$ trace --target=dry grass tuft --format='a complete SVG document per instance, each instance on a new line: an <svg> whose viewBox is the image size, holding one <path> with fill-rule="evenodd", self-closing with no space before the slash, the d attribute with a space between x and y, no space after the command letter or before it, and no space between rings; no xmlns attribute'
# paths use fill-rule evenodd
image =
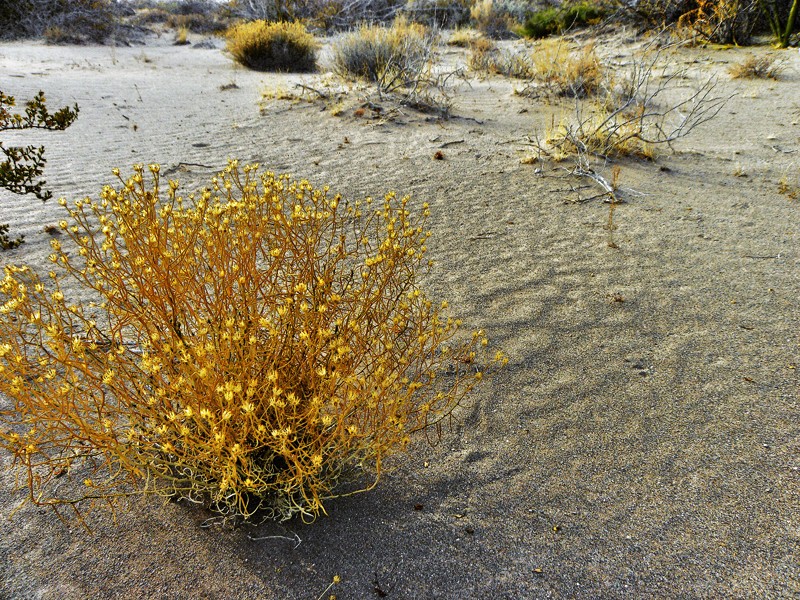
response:
<svg viewBox="0 0 800 600"><path fill-rule="evenodd" d="M741 62L731 65L728 70L732 78L737 79L741 78L754 79L770 79L777 80L785 68L785 64L781 61L772 56L764 56L758 57L751 55Z"/></svg>
<svg viewBox="0 0 800 600"><path fill-rule="evenodd" d="M594 44L588 44L579 49L573 49L562 39L543 40L535 49L532 55L531 75L532 83L519 93L523 95L535 97L542 96L576 98L586 98L596 95L606 87L606 72L595 52Z"/></svg>

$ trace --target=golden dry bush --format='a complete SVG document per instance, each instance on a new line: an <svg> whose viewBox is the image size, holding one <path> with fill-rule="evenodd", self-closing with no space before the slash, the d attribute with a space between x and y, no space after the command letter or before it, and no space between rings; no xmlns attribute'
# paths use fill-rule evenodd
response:
<svg viewBox="0 0 800 600"><path fill-rule="evenodd" d="M158 166L140 167L119 188L105 187L98 200L85 199L67 207L70 219L61 222L65 241L52 240L52 271L42 279L28 266L6 266L0 288L0 445L12 454L34 504L79 509L88 500L109 500L131 494L160 494L204 503L230 521L301 516L309 521L324 511L323 502L338 495L371 489L377 483L388 457L405 449L413 433L439 425L485 375L506 360L500 352L489 358L483 334L460 332L460 322L448 315L447 304L434 302L419 287L420 275L428 268L426 206L414 217L407 197L349 203L323 189L233 162L201 193L179 196L177 181L162 182Z"/></svg>
<svg viewBox="0 0 800 600"><path fill-rule="evenodd" d="M318 44L313 35L307 31L301 22L269 22L260 20L238 24L229 29L226 34L226 48L237 62L251 69L259 71L307 72L316 69L316 54Z"/></svg>

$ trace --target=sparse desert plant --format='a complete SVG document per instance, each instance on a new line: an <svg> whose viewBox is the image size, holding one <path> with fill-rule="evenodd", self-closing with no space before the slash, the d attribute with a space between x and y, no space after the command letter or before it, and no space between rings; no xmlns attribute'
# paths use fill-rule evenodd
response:
<svg viewBox="0 0 800 600"><path fill-rule="evenodd" d="M51 240L53 271L41 280L29 267L6 266L0 286L0 379L0 442L26 475L31 503L79 510L81 502L145 493L204 502L228 521L291 517L316 518L327 499L375 487L390 455L404 450L414 432L438 428L484 375L507 360L500 352L489 358L483 333L464 334L444 303L433 302L420 288L420 279L428 267L426 204L416 216L408 199L389 194L382 202L348 202L306 182L257 172L258 166L239 167L235 160L200 193L179 197L177 181L161 182L158 166L140 167L116 189L106 185L98 200L84 199L67 206L71 220L59 223L69 240Z"/></svg>
<svg viewBox="0 0 800 600"><path fill-rule="evenodd" d="M36 181L42 174L46 161L44 157L44 147L29 146L25 147L5 147L0 141L0 151L5 159L0 164L0 187L15 194L24 195L30 194L43 201L51 197L52 193L44 188L46 182L42 180ZM16 99L0 91L0 131L15 129L27 129L64 130L74 122L78 114L78 106L62 108L51 114L47 108L45 95L41 91L31 100L27 102L24 114L14 113L13 109L16 105ZM23 241L21 236L13 240L8 237L8 225L3 223L0 227L0 248L6 249L18 246Z"/></svg>
<svg viewBox="0 0 800 600"><path fill-rule="evenodd" d="M578 49L573 49L562 38L542 41L532 53L531 83L520 91L521 95L532 97L544 96L557 97L584 98L596 95L607 85L605 70L595 51L593 44L588 44Z"/></svg>
<svg viewBox="0 0 800 600"><path fill-rule="evenodd" d="M436 34L425 26L399 19L390 27L365 26L353 33L346 36L333 46L333 58L336 71L342 76L358 78L377 83L381 91L391 91L421 78L430 65Z"/></svg>
<svg viewBox="0 0 800 600"><path fill-rule="evenodd" d="M390 22L405 8L406 0L232 0L228 5L234 14L247 20L285 21L300 20L318 27L339 29L344 28L350 29L358 24L367 23L383 23Z"/></svg>
<svg viewBox="0 0 800 600"><path fill-rule="evenodd" d="M778 60L773 56L764 56L758 57L751 55L739 63L735 63L728 69L731 76L733 78L778 79L785 67L784 63Z"/></svg>
<svg viewBox="0 0 800 600"><path fill-rule="evenodd" d="M259 71L308 72L316 69L316 53L318 44L313 35L308 32L301 22L278 22L254 21L237 25L227 31L227 49L236 61L251 69Z"/></svg>
<svg viewBox="0 0 800 600"><path fill-rule="evenodd" d="M799 175L796 167L793 167L790 172L785 173L778 183L778 192L794 200L800 199L800 175Z"/></svg>

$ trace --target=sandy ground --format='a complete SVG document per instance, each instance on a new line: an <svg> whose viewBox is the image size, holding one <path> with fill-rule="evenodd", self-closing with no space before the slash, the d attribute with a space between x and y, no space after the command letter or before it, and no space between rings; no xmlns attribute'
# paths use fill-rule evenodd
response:
<svg viewBox="0 0 800 600"><path fill-rule="evenodd" d="M620 160L623 203L614 212L616 250L608 246L608 205L596 200L579 204L571 188L588 184L565 177L559 165L523 165L527 136L543 131L555 107L513 96L514 83L502 78L474 79L460 87L454 119L440 122L406 109L389 122L355 117L350 109L337 118L316 104L271 100L260 110L261 91L315 78L252 73L238 68L216 48L172 47L167 39L153 39L144 48L50 47L35 43L0 44L1 88L23 99L44 88L53 107L78 102L80 119L64 133L3 134L4 142L47 144L47 181L55 194L74 198L98 192L116 166L155 162L190 186L200 185L232 156L305 178L355 198L397 190L432 206L430 253L437 262L429 286L472 326L481 328L512 357L509 366L480 391L435 449L420 439L373 492L329 502L328 516L309 526L294 521L232 531L201 527L207 512L156 500L137 500L114 521L105 511L90 515L91 534L30 505L6 518L25 495L13 490L13 474L0 478L0 598L318 598L336 574L342 582L329 592L342 598L800 598L800 436L798 396L800 369L800 204L777 192L784 175L800 184L800 54L785 50L786 69L779 82L729 80L725 68L752 51L687 49L680 55L695 77L718 74L720 92L735 95L716 118L656 161ZM24 262L46 269L49 237L42 228L62 218L57 203L3 195L0 218L28 240L21 248L0 254L0 262ZM445 60L464 61L463 50L447 49Z"/></svg>

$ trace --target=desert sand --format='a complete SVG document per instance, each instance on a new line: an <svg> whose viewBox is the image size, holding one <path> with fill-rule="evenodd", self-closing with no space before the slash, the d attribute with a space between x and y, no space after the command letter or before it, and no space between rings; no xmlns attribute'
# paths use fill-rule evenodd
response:
<svg viewBox="0 0 800 600"><path fill-rule="evenodd" d="M323 75L260 74L239 68L217 47L173 47L166 38L150 38L144 47L51 47L38 42L0 43L1 89L23 100L44 89L52 108L78 102L79 120L65 132L4 132L3 143L47 145L45 178L57 198L97 195L114 168L156 162L188 190L202 185L232 157L326 185L348 198L379 197L391 189L432 205L430 255L437 262L425 285L471 327L479 327L510 356L509 366L476 392L434 448L420 437L373 491L328 502L328 515L307 526L298 521L234 529L200 526L211 516L203 509L151 499L133 500L115 519L102 509L87 516L92 532L29 504L8 518L26 494L15 490L12 471L0 477L0 597L19 599L158 598L342 599L703 598L795 598L800 596L800 203L778 192L781 178L800 184L800 55L795 48L780 53L787 66L778 81L732 80L725 69L748 55L771 49L681 49L692 82L716 74L720 95L733 95L719 115L652 161L619 159L622 203L614 207L614 248L609 247L608 205L600 199L579 202L599 192L590 181L567 177L563 163L521 164L532 153L528 138L543 132L558 106L513 95L516 82L497 76L461 83L451 119L443 121L403 108L388 118L355 117L351 105L338 116L320 103L261 98L264 91L316 83ZM3 194L0 218L27 242L0 255L0 263L25 263L46 271L50 236L43 228L63 218L59 204ZM597 46L624 61L624 34ZM463 64L466 51L445 47L443 60ZM324 592L336 574L342 582Z"/></svg>

